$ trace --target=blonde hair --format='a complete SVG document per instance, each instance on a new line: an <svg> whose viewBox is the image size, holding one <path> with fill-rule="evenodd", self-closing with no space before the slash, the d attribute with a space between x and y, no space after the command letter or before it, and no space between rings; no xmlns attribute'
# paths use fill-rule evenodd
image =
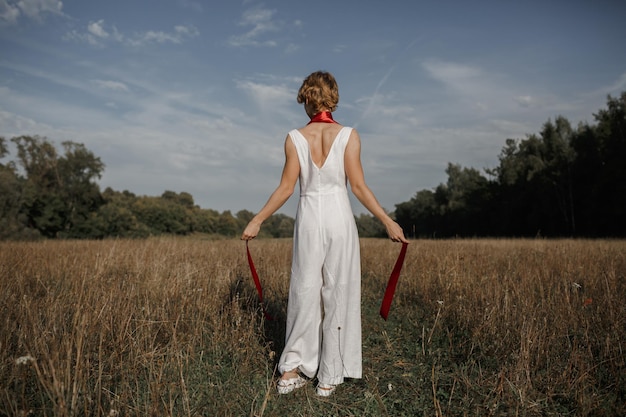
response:
<svg viewBox="0 0 626 417"><path fill-rule="evenodd" d="M316 71L305 78L299 90L297 97L297 103L307 103L319 112L322 109L327 109L332 112L336 110L339 99L338 86L334 77L331 73L323 71Z"/></svg>

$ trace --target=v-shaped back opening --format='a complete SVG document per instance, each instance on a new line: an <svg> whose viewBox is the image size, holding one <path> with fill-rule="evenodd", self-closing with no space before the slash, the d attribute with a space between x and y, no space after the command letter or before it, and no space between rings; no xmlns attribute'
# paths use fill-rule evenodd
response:
<svg viewBox="0 0 626 417"><path fill-rule="evenodd" d="M307 144L308 154L311 162L318 170L322 170L326 164L332 153L338 138L342 132L346 128L344 125L337 133L334 138L328 150L328 153L324 156L322 151L323 160L319 166L313 159L312 151L310 142L299 129L295 129Z"/></svg>

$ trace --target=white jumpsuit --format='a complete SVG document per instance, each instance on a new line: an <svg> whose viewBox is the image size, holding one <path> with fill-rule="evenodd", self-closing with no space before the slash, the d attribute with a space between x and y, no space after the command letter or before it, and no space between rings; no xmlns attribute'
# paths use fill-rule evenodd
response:
<svg viewBox="0 0 626 417"><path fill-rule="evenodd" d="M346 175L344 167L344 154L352 129L344 126L337 135L321 168L316 166L312 159L308 142L298 130L289 131L289 135L296 148L300 165L300 196L294 231L292 265L286 325L286 343L278 365L281 373L297 368L305 375L311 378L317 374L319 382L329 384L341 384L345 377L362 378L360 289L361 279L359 238L348 196Z"/></svg>

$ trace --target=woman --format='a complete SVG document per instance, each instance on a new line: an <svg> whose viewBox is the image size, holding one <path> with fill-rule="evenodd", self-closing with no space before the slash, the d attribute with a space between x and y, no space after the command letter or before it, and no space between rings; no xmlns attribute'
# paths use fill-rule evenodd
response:
<svg viewBox="0 0 626 417"><path fill-rule="evenodd" d="M300 182L300 195L294 233L292 264L286 328L286 343L279 362L279 370L282 374L277 384L278 393L285 394L305 385L306 381L301 374L311 378L317 375L318 382L316 394L328 397L346 378L362 378L360 298L360 258L358 234L346 187L346 179L350 184L352 192L365 207L383 223L391 240L408 243L400 226L387 215L365 182L360 157L360 139L356 130L339 124L332 119L332 112L336 109L339 97L337 84L331 73L319 71L311 74L305 79L298 93L297 101L302 104L311 120L306 126L289 132L284 145L286 159L280 183L260 212L249 222L240 239L249 240L258 235L261 224L285 203L292 194L298 178Z"/></svg>

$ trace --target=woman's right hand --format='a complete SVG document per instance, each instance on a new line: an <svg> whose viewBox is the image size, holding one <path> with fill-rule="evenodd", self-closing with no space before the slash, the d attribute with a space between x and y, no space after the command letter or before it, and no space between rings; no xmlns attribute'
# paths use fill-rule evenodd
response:
<svg viewBox="0 0 626 417"><path fill-rule="evenodd" d="M250 221L246 227L240 239L248 241L255 238L258 234L260 230L261 225L256 222L252 221Z"/></svg>

